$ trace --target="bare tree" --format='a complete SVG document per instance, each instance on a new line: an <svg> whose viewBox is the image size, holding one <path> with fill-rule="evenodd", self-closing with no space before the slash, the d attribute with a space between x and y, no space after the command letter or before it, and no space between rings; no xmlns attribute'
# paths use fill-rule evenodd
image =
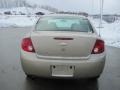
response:
<svg viewBox="0 0 120 90"><path fill-rule="evenodd" d="M26 0L0 0L0 7L3 8L7 8L16 7L29 6L29 4L27 4Z"/></svg>

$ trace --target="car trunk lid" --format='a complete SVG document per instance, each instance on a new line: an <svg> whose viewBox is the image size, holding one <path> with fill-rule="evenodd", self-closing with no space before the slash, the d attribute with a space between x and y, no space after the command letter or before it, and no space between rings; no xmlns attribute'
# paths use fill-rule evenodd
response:
<svg viewBox="0 0 120 90"><path fill-rule="evenodd" d="M33 44L34 47L37 55L38 56L49 58L51 57L52 59L52 57L57 58L62 58L62 57L70 59L71 57L71 59L76 58L76 59L81 58L88 58L91 54L91 52L94 46L96 39L96 35L91 33L74 32L55 31L34 31L36 32L32 32L31 37Z"/></svg>

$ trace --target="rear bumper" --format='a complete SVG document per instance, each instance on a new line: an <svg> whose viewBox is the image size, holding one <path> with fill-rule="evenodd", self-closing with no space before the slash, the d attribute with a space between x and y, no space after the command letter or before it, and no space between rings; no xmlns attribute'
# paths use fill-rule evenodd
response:
<svg viewBox="0 0 120 90"><path fill-rule="evenodd" d="M104 53L100 55L92 55L90 59L86 60L50 60L38 59L35 54L22 51L21 52L21 57L20 55L21 61L21 62L23 69L26 74L34 75L42 77L54 78L56 77L52 76L50 67L52 66L50 65L67 65L71 66L70 65L75 67L74 72L74 74L72 78L85 78L99 76L102 72L104 68L105 60L105 53Z"/></svg>

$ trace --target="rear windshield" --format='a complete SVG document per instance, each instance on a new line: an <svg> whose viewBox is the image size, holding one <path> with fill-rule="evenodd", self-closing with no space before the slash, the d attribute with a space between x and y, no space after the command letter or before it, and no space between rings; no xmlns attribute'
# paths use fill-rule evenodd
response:
<svg viewBox="0 0 120 90"><path fill-rule="evenodd" d="M67 31L82 32L93 32L93 30L91 26L91 25L87 19L85 19L78 17L80 18L70 17L44 17L40 19L39 19L38 23L36 25L36 30L39 31Z"/></svg>

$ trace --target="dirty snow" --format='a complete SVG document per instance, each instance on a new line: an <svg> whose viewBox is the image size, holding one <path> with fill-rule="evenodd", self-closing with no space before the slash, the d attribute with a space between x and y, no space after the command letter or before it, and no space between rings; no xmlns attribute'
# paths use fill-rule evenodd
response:
<svg viewBox="0 0 120 90"><path fill-rule="evenodd" d="M100 33L101 37L105 40L105 44L110 46L119 47L120 49L120 20L118 20L113 23L108 23L104 21L102 23L102 27L104 27L100 29ZM99 27L98 29L99 24L99 20L97 19L98 20L95 19L90 20L94 23L93 24L95 27L98 33L99 33Z"/></svg>
<svg viewBox="0 0 120 90"><path fill-rule="evenodd" d="M0 13L3 14L5 13L3 12L9 11L13 14L17 14L17 15L22 13L27 15L30 14L28 15L33 15L38 12L43 12L45 14L53 13L49 11L41 8L37 8L23 7L15 7L17 8L13 7L15 8L10 8L6 9L0 8Z"/></svg>
<svg viewBox="0 0 120 90"><path fill-rule="evenodd" d="M24 27L33 26L38 18L25 16L21 16L15 15L17 16L13 15L15 16L0 16L0 27Z"/></svg>
<svg viewBox="0 0 120 90"><path fill-rule="evenodd" d="M49 11L38 7L38 8L23 7L17 7L15 8L7 8L9 9L5 8L7 9L0 8L0 27L22 27L29 26L33 26L38 18L38 17L35 16L35 13L39 12L43 12L44 14L48 14L52 13ZM4 15L4 12L11 12L12 15ZM24 15L19 15L21 14L26 14Z"/></svg>

